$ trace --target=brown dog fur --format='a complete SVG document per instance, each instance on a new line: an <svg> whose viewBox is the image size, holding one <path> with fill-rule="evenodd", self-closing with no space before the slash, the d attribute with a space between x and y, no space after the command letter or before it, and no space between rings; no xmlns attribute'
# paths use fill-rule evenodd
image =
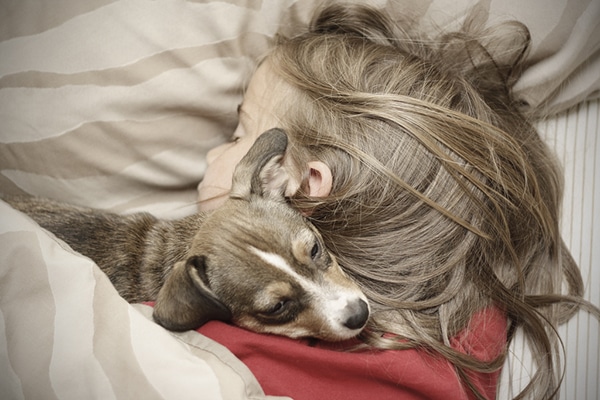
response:
<svg viewBox="0 0 600 400"><path fill-rule="evenodd" d="M27 197L11 197L5 199L9 204L31 216L34 220L70 245L74 250L91 258L108 276L122 297L131 302L155 301L154 319L170 330L194 329L212 319L228 320L252 330L295 337L310 336L327 340L341 340L357 335L365 325L369 314L367 300L355 283L344 274L334 258L324 247L320 235L308 220L286 204L283 193L287 177L282 161L287 145L287 137L283 131L274 129L262 134L235 170L231 194L223 206L211 213L194 215L175 221L160 220L146 213L123 215L69 205L46 199Z"/></svg>

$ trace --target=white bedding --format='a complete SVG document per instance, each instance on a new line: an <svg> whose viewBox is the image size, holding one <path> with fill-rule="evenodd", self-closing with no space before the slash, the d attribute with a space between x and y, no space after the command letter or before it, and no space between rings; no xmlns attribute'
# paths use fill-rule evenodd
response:
<svg viewBox="0 0 600 400"><path fill-rule="evenodd" d="M236 108L257 60L280 28L288 33L300 30L317 0L232 0L226 1L64 0L44 3L34 0L0 2L0 192L34 194L121 212L145 210L163 217L178 217L195 211L195 187L202 177L207 150L227 139L236 123ZM145 398L259 399L266 398L250 371L225 348L195 332L171 334L148 319L148 306L127 304L117 294L101 271L89 260L77 254L22 215L0 202L0 399L76 399ZM593 0L553 1L529 0L527 10L516 0L467 1L372 1L394 14L411 13L425 29L457 25L468 10L476 7L487 24L517 18L531 27L533 40L531 66L517 86L517 94L531 105L563 113L539 125L566 165L566 191L563 230L574 256L580 263L587 287L586 298L600 305L600 174L599 111L600 79L600 2ZM567 344L567 369L563 399L599 399L600 356L597 321L581 315L562 331ZM510 366L525 380L528 365L518 342Z"/></svg>
<svg viewBox="0 0 600 400"><path fill-rule="evenodd" d="M106 276L88 259L75 253L26 217L1 202L0 209L3 219L0 231L0 252L2 259L0 276L0 398L5 399L162 399L267 399L258 383L248 369L225 348L195 332L172 334L151 321L151 307L143 305L130 305L120 298Z"/></svg>

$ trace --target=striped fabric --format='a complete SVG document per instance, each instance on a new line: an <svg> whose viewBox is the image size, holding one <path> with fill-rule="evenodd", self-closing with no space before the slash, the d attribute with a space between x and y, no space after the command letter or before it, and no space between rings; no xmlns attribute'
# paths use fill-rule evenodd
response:
<svg viewBox="0 0 600 400"><path fill-rule="evenodd" d="M539 129L549 145L554 149L564 168L565 174L565 191L561 230L565 241L581 270L585 286L585 298L597 306L600 302L600 100L582 103L571 109L539 124ZM565 346L566 357L563 361L566 366L565 380L561 388L561 399L574 400L600 400L600 346L599 323L597 319L584 312L580 312L576 317L558 329ZM533 368L527 347L524 345L522 336L518 335L511 349L511 356L505 369L513 371L515 380L511 389L504 373L500 399L508 399L527 383L529 374Z"/></svg>
<svg viewBox="0 0 600 400"><path fill-rule="evenodd" d="M178 217L195 211L196 186L203 176L206 151L227 139L236 123L236 109L256 63L279 30L288 35L302 30L318 0L188 0L60 0L49 2L33 0L4 0L0 2L0 193L29 193L120 212L147 210L160 216ZM103 274L87 259L77 255L20 214L0 202L0 399L162 398L259 399L265 396L249 371L225 349L195 333L171 335L143 317L149 313L143 306L130 306L119 298ZM598 102L580 103L584 99L598 98L600 91L600 2L593 0L529 0L525 10L518 0L429 0L370 1L393 15L410 15L422 28L432 31L457 26L467 12L477 11L482 23L491 24L517 18L532 30L531 65L515 90L529 106L560 112L580 102L579 106L540 125L566 164L565 234L588 284L587 297L598 305L599 256L591 241L599 238L600 199L598 153ZM567 399L598 399L598 324L583 315L565 329L568 371L563 391ZM514 359L511 365L526 380L527 366ZM517 359L527 358L517 344L514 351Z"/></svg>
<svg viewBox="0 0 600 400"><path fill-rule="evenodd" d="M563 236L582 272L586 293L585 298L596 305L600 305L600 100L587 103L583 103L554 119L548 121L541 128L561 159L565 169L565 191L562 226ZM562 387L563 399L600 399L600 340L598 320L582 312L565 326L561 326L560 332L567 345L565 363L567 367L564 387Z"/></svg>
<svg viewBox="0 0 600 400"><path fill-rule="evenodd" d="M0 253L2 257L0 274L0 399L174 399L267 399L250 371L225 348L195 332L172 334L152 322L150 307L141 305L131 306L119 296L106 276L88 259L74 253L21 214L0 203L0 210L3 220L0 229Z"/></svg>

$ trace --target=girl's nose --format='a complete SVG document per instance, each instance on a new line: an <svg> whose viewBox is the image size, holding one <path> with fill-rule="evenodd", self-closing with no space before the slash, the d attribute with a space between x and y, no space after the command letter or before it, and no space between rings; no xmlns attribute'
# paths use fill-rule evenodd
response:
<svg viewBox="0 0 600 400"><path fill-rule="evenodd" d="M206 160L209 165L215 161L228 147L231 143L224 143L214 148L209 151L208 152L206 156Z"/></svg>

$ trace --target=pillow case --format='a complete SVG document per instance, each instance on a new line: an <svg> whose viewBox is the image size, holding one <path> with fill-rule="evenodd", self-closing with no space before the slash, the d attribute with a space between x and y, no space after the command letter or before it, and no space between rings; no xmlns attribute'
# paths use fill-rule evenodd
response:
<svg viewBox="0 0 600 400"><path fill-rule="evenodd" d="M293 34L302 30L319 0L269 0L189 1L105 0L86 1L64 0L47 4L32 0L11 0L0 3L0 191L4 193L29 193L116 211L148 210L160 215L179 216L194 211L195 187L202 178L207 150L228 139L236 123L236 109L241 100L245 84L276 33ZM427 32L457 27L467 13L476 12L483 24L491 24L516 17L531 28L533 40L530 69L517 87L518 93L529 105L561 109L589 95L599 85L597 64L599 3L592 0L554 1L551 7L546 0L530 1L526 10L514 1L494 0L485 2L466 0L456 2L411 0L391 1L373 0L370 4L384 8L393 16L409 15ZM563 82L570 82L564 96L555 94Z"/></svg>

